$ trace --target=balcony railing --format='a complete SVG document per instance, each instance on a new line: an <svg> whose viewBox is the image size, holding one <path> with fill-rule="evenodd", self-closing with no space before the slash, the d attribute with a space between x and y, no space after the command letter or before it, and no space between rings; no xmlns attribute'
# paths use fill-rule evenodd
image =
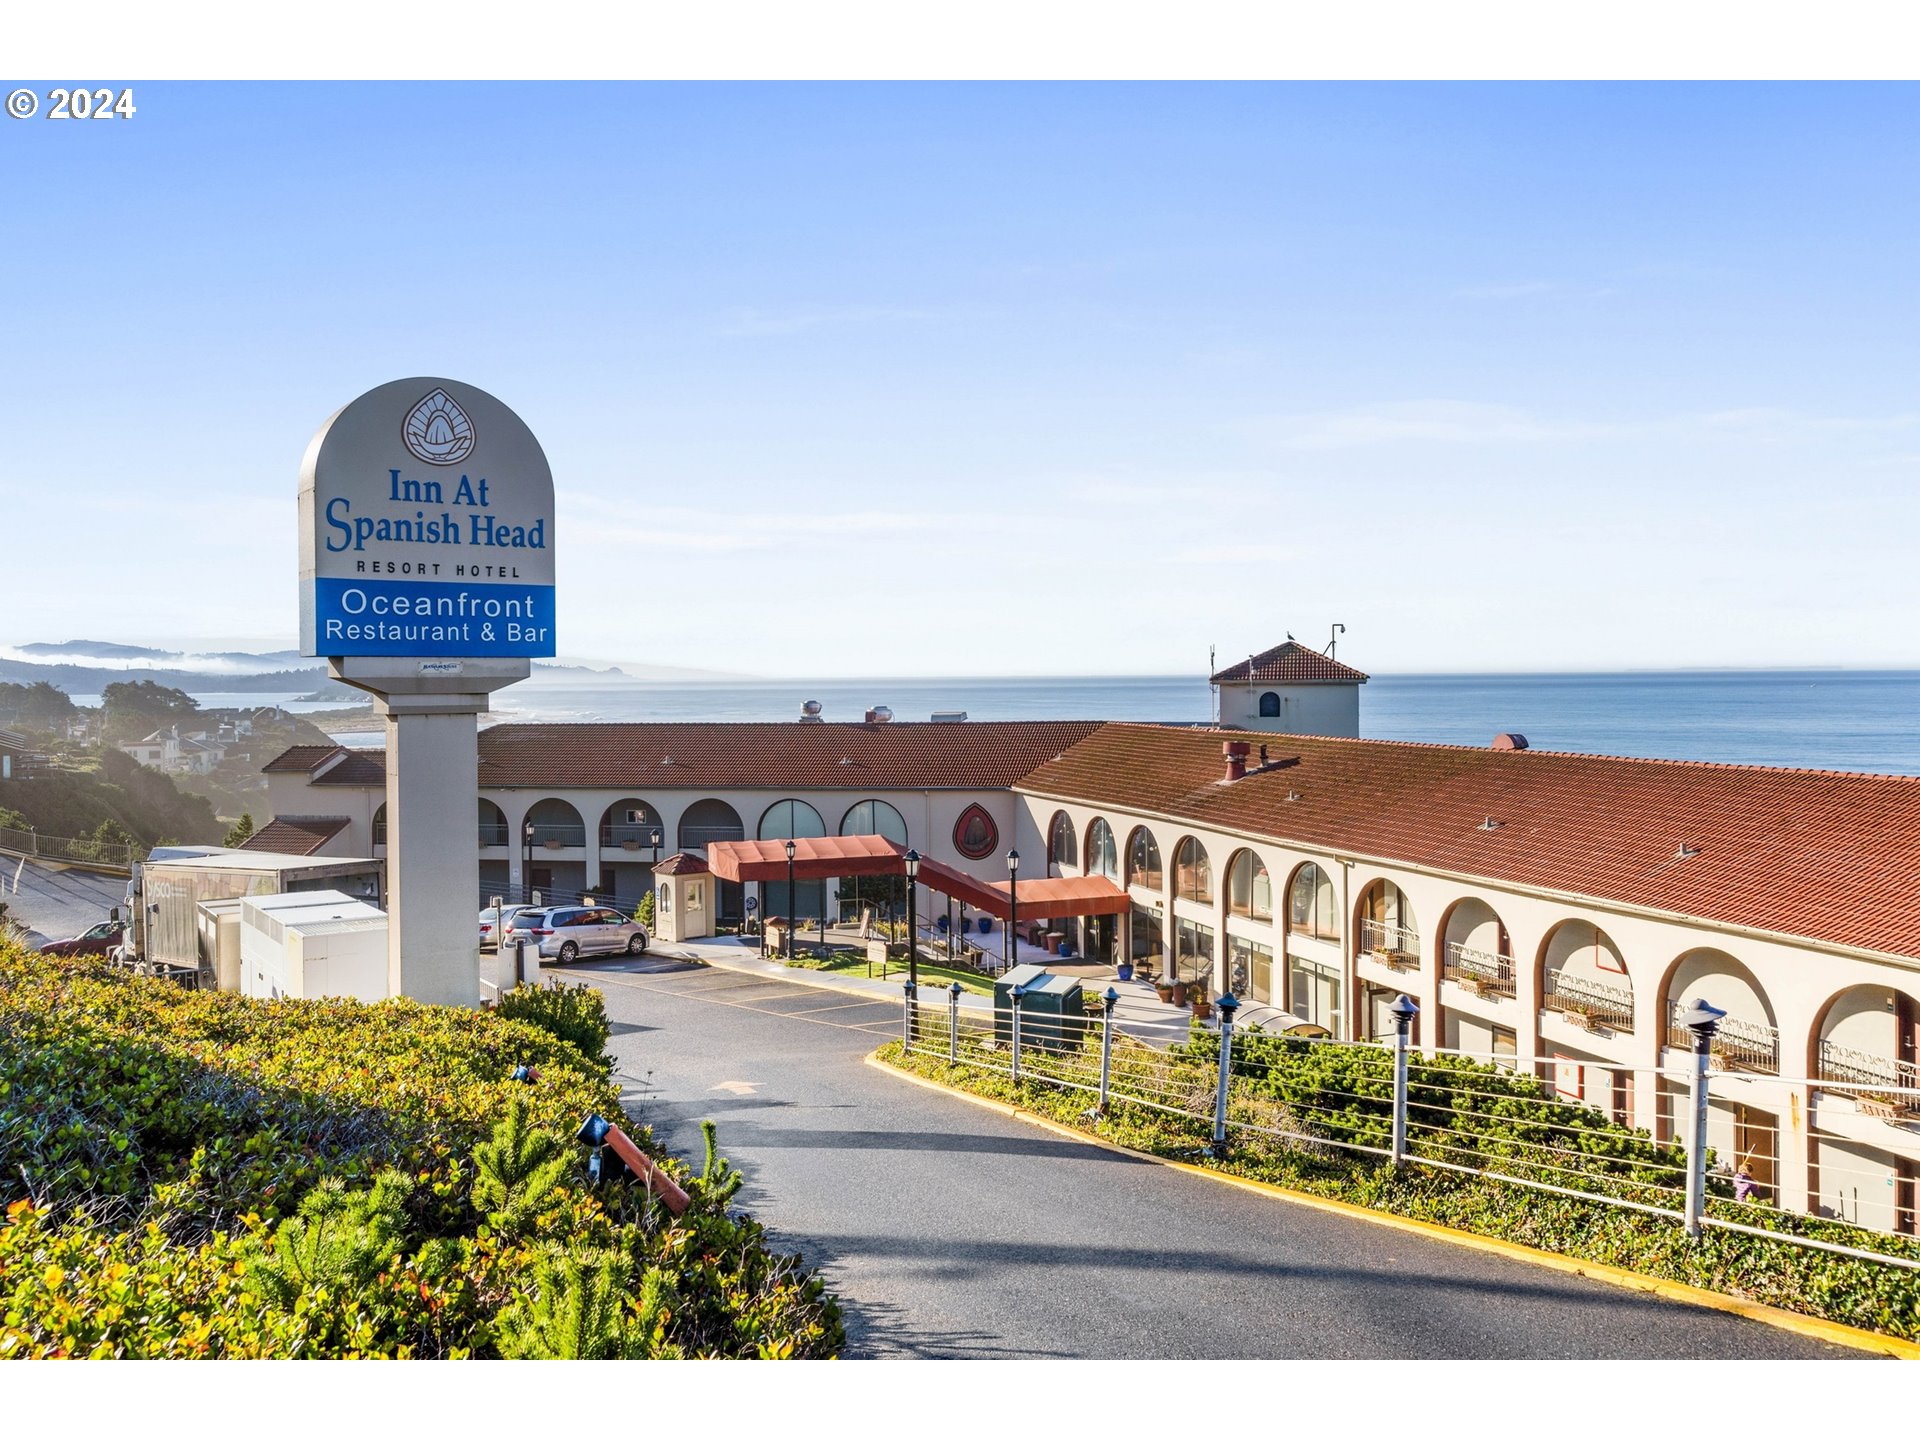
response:
<svg viewBox="0 0 1920 1440"><path fill-rule="evenodd" d="M1779 1072L1779 1042L1777 1028L1768 1025L1729 1017L1721 1019L1709 1053L1722 1069L1774 1074ZM1666 1037L1670 1045L1690 1049L1692 1045L1692 1031L1681 1021L1682 1007L1678 1002L1671 1002Z"/></svg>
<svg viewBox="0 0 1920 1440"><path fill-rule="evenodd" d="M740 841L745 837L740 826L702 826L682 825L678 832L679 845L682 850L701 852L711 843Z"/></svg>
<svg viewBox="0 0 1920 1440"><path fill-rule="evenodd" d="M1368 919L1361 922L1360 943L1362 952L1393 968L1418 968L1421 956L1421 938L1416 930L1386 922Z"/></svg>
<svg viewBox="0 0 1920 1440"><path fill-rule="evenodd" d="M583 824L552 823L548 824L534 823L532 827L531 844L536 848L573 847L585 847L585 828ZM523 839L527 838L523 829Z"/></svg>
<svg viewBox="0 0 1920 1440"><path fill-rule="evenodd" d="M1841 1091L1862 1107L1892 1117L1910 1115L1920 1111L1920 1066L1885 1055L1837 1045L1823 1040L1819 1048L1818 1079L1865 1089Z"/></svg>
<svg viewBox="0 0 1920 1440"><path fill-rule="evenodd" d="M1478 993L1502 997L1513 997L1516 991L1512 958L1454 942L1447 945L1443 973L1446 978Z"/></svg>
<svg viewBox="0 0 1920 1440"><path fill-rule="evenodd" d="M508 844L508 831L504 825L483 823L478 826L478 843L481 848L492 846L504 846ZM372 822L372 844L377 847L384 846L388 843L387 823L385 818Z"/></svg>
<svg viewBox="0 0 1920 1440"><path fill-rule="evenodd" d="M604 824L599 827L599 843L602 848L644 849L650 851L656 848L665 849L666 832L663 826L653 825Z"/></svg>
<svg viewBox="0 0 1920 1440"><path fill-rule="evenodd" d="M1589 1029L1602 1028L1618 1031L1630 1031L1633 1027L1634 997L1630 989L1550 969L1544 977L1543 1004L1546 1009L1564 1014L1575 1023Z"/></svg>

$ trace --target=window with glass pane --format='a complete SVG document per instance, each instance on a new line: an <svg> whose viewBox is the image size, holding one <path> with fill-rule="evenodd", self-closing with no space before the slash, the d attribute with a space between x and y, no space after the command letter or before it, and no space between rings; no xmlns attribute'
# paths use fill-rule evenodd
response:
<svg viewBox="0 0 1920 1440"><path fill-rule="evenodd" d="M1130 933L1129 957L1136 967L1145 972L1145 978L1156 978L1161 972L1160 964L1165 946L1161 922L1157 913L1137 905L1132 910Z"/></svg>
<svg viewBox="0 0 1920 1440"><path fill-rule="evenodd" d="M1117 848L1112 830L1104 819L1096 818L1088 828L1085 869L1087 874L1116 878L1118 874Z"/></svg>
<svg viewBox="0 0 1920 1440"><path fill-rule="evenodd" d="M1296 872L1290 888L1288 927L1290 931L1328 940L1338 940L1340 935L1338 915L1331 881L1323 870L1310 862Z"/></svg>
<svg viewBox="0 0 1920 1440"><path fill-rule="evenodd" d="M901 846L907 845L907 829L905 821L896 808L887 802L870 799L860 802L849 809L841 824L841 834L845 836L877 835Z"/></svg>
<svg viewBox="0 0 1920 1440"><path fill-rule="evenodd" d="M1210 860L1204 848L1194 837L1186 837L1176 848L1176 893L1179 898L1202 903L1211 903L1213 899Z"/></svg>
<svg viewBox="0 0 1920 1440"><path fill-rule="evenodd" d="M1273 1004L1272 981L1274 952L1268 947L1231 934L1228 938L1229 952L1229 985L1235 995L1244 1001L1266 1004Z"/></svg>
<svg viewBox="0 0 1920 1440"><path fill-rule="evenodd" d="M764 813L759 826L758 839L823 838L827 833L822 817L811 805L797 800L787 799L775 803Z"/></svg>
<svg viewBox="0 0 1920 1440"><path fill-rule="evenodd" d="M1251 850L1240 850L1231 862L1229 874L1229 910L1234 914L1257 920L1271 921L1271 884L1267 868Z"/></svg>
<svg viewBox="0 0 1920 1440"><path fill-rule="evenodd" d="M1340 979L1336 973L1298 956L1289 956L1289 1008L1291 1013L1304 1022L1319 1025L1330 1030L1336 1030L1340 999Z"/></svg>
<svg viewBox="0 0 1920 1440"><path fill-rule="evenodd" d="M1133 831L1129 841L1127 874L1129 884L1155 890L1162 889L1164 882L1163 864L1156 840L1148 829L1142 825Z"/></svg>
<svg viewBox="0 0 1920 1440"><path fill-rule="evenodd" d="M1209 927L1179 919L1175 929L1175 977L1184 981L1211 981L1214 967L1214 931Z"/></svg>
<svg viewBox="0 0 1920 1440"><path fill-rule="evenodd" d="M1054 865L1073 866L1078 865L1077 848L1077 839L1071 818L1064 811L1055 813L1050 832L1050 860Z"/></svg>

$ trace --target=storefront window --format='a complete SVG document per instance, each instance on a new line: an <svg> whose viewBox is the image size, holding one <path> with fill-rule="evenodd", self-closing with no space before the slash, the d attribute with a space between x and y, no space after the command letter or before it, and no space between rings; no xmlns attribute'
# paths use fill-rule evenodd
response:
<svg viewBox="0 0 1920 1440"><path fill-rule="evenodd" d="M1210 983L1213 977L1215 952L1214 946L1215 936L1212 928L1184 920L1178 920L1175 931L1175 977L1182 981Z"/></svg>
<svg viewBox="0 0 1920 1440"><path fill-rule="evenodd" d="M1272 981L1274 953L1269 947L1230 935L1228 939L1229 949L1229 986L1235 996L1248 1003L1273 1004Z"/></svg>
<svg viewBox="0 0 1920 1440"><path fill-rule="evenodd" d="M1162 924L1159 916L1152 910L1137 905L1133 907L1130 931L1129 958L1143 978L1155 978L1162 973L1162 959L1165 947Z"/></svg>
<svg viewBox="0 0 1920 1440"><path fill-rule="evenodd" d="M1336 972L1297 956L1289 956L1289 988L1290 1012L1303 1022L1318 1025L1330 1031L1336 1031L1340 1002L1340 978Z"/></svg>

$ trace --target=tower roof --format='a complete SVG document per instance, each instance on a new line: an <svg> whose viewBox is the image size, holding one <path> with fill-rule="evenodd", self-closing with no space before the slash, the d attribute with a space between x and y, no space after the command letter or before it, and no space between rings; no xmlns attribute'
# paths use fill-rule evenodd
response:
<svg viewBox="0 0 1920 1440"><path fill-rule="evenodd" d="M1212 684L1355 685L1367 683L1368 676L1296 641L1290 640L1216 673L1211 678Z"/></svg>

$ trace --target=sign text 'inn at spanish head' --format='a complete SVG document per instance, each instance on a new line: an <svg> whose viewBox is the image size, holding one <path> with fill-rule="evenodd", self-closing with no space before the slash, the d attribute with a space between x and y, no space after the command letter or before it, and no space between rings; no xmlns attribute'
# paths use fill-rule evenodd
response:
<svg viewBox="0 0 1920 1440"><path fill-rule="evenodd" d="M300 480L302 653L315 656L484 657L550 657L556 654L554 621L553 485L544 452L521 419L489 393L446 379L417 378L380 385L337 412L318 432L307 449Z"/></svg>

